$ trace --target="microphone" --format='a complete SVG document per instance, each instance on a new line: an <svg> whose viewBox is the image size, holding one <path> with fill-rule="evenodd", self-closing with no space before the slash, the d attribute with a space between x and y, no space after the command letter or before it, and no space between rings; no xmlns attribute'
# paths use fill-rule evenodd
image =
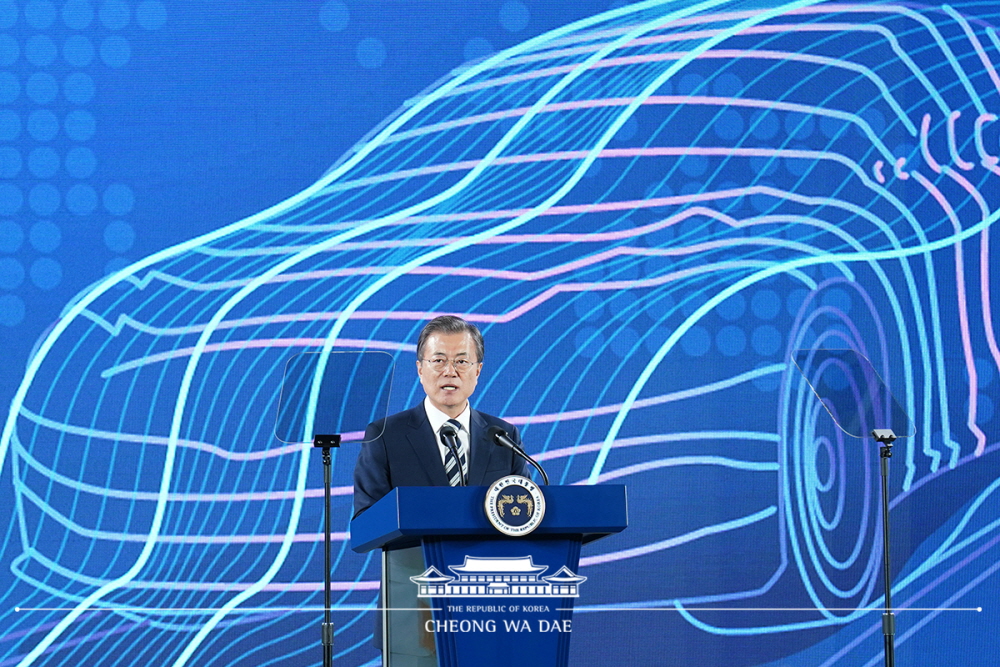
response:
<svg viewBox="0 0 1000 667"><path fill-rule="evenodd" d="M512 440L504 429L496 425L494 425L488 428L488 437L498 445L510 449L516 454L524 459L534 467L540 474L545 484L549 485L549 479L545 471L535 460L525 453L521 447L516 442Z"/></svg>
<svg viewBox="0 0 1000 667"><path fill-rule="evenodd" d="M459 454L459 449L458 432L451 424L445 423L440 430L440 435L442 443L447 447L454 457L459 470L459 474L462 486L467 486L468 484Z"/></svg>

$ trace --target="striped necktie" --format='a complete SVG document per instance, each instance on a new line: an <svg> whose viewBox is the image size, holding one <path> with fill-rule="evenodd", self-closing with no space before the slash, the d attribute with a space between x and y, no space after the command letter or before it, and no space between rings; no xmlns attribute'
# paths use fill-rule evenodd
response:
<svg viewBox="0 0 1000 667"><path fill-rule="evenodd" d="M450 448L445 457L445 471L451 486L458 486L462 485L462 475L456 463L455 458ZM467 447L464 440L461 436L463 428L460 422L454 419L449 419L446 423L452 425L458 434L458 450L461 463L461 471L467 474L468 468L468 460Z"/></svg>

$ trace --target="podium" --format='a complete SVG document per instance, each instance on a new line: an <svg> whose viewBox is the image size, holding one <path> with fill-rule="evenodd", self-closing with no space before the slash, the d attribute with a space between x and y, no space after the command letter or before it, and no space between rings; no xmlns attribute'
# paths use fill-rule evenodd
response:
<svg viewBox="0 0 1000 667"><path fill-rule="evenodd" d="M488 521L484 505L489 487L398 487L353 520L351 527L351 546L356 553L382 549L381 640L384 667L510 667L562 667L568 664L573 604L587 580L578 571L581 545L627 528L626 490L623 485L541 487L545 505L544 517L531 534L515 537L504 535Z"/></svg>

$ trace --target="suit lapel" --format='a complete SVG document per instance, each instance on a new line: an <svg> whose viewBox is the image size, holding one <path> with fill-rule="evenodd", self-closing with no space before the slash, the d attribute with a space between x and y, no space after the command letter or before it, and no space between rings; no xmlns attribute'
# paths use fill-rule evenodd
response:
<svg viewBox="0 0 1000 667"><path fill-rule="evenodd" d="M406 437L408 442L431 484L438 486L448 486L449 482L441 459L440 452L435 435L427 418L425 409L422 404L411 410Z"/></svg>
<svg viewBox="0 0 1000 667"><path fill-rule="evenodd" d="M472 410L470 420L470 440L471 462L469 474L469 486L483 486L490 459L497 447L491 444L487 438L488 425L478 411Z"/></svg>

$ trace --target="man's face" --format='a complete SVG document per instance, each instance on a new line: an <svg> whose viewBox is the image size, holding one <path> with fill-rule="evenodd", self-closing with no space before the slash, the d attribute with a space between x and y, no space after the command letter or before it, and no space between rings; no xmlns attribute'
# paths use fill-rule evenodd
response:
<svg viewBox="0 0 1000 667"><path fill-rule="evenodd" d="M417 371L424 390L433 405L450 417L457 417L464 409L468 399L475 389L482 366L477 357L477 352L472 336L467 332L459 333L433 333L426 339L421 360L417 360ZM471 367L463 372L457 371L454 362L461 359L473 362ZM436 370L429 360L437 358L449 360L442 369Z"/></svg>

